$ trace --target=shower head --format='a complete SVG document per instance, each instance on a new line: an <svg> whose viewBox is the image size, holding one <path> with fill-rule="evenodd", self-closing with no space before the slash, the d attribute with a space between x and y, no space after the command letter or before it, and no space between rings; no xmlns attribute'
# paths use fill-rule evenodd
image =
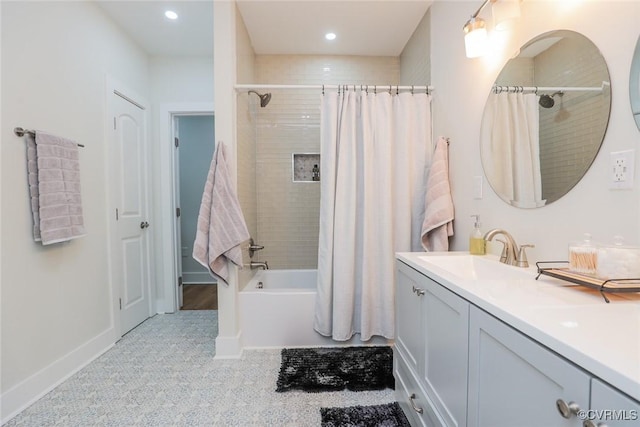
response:
<svg viewBox="0 0 640 427"><path fill-rule="evenodd" d="M555 103L554 99L549 95L545 94L544 94L540 96L539 103L540 106L547 109L553 107Z"/></svg>
<svg viewBox="0 0 640 427"><path fill-rule="evenodd" d="M258 92L251 90L247 92L250 93L254 93L259 96L260 100L260 106L264 108L265 107L267 106L270 101L271 97L271 93L259 94Z"/></svg>
<svg viewBox="0 0 640 427"><path fill-rule="evenodd" d="M555 101L553 98L557 95L562 96L563 92L559 91L552 94L553 95L544 94L540 96L539 103L540 106L546 109L553 107L555 103Z"/></svg>

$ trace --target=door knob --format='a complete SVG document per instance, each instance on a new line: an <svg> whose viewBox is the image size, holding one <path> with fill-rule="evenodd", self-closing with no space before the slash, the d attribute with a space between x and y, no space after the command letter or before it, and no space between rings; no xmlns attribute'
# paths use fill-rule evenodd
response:
<svg viewBox="0 0 640 427"><path fill-rule="evenodd" d="M149 227L149 223L146 221L144 221L140 223L140 228L143 229L147 228Z"/></svg>

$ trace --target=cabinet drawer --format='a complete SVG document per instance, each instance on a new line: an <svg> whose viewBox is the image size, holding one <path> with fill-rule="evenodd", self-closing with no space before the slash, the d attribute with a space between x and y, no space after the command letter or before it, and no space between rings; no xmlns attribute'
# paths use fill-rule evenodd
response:
<svg viewBox="0 0 640 427"><path fill-rule="evenodd" d="M418 380L407 366L405 360L396 350L394 353L394 361L395 393L396 398L412 426L435 427L445 427L444 423L435 412L433 408L433 403L427 398L425 393L418 384Z"/></svg>

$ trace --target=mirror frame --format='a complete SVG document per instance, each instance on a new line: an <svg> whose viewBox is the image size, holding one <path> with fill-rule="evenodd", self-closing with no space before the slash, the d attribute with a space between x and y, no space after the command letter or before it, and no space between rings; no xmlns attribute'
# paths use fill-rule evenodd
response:
<svg viewBox="0 0 640 427"><path fill-rule="evenodd" d="M632 114L639 131L640 129L640 35L635 47L630 73L629 88L629 92Z"/></svg>
<svg viewBox="0 0 640 427"><path fill-rule="evenodd" d="M543 207L560 199L570 192L582 179L588 171L599 153L608 129L611 115L612 96L611 87L611 76L608 65L599 48L587 37L583 34L573 30L560 29L545 32L534 37L524 43L512 58L508 60L497 74L486 101L482 121L480 139L481 160L485 176L494 193L503 201L513 207L526 208L532 208ZM608 101L602 106L607 108L606 117L603 113L601 119L602 127L602 134L599 138L597 148L593 143L593 157L583 162L584 170L580 176L575 175L575 183L568 179L566 187L562 194L546 201L543 193L542 198L542 204L524 206L496 190L496 183L491 182L490 177L493 173L487 173L486 156L486 151L491 140L486 141L485 119L490 100L496 86L504 88L515 88L512 82L509 87L500 82L500 77L512 60L519 57L521 52L530 46L545 39L559 36L579 38L589 42L598 53L602 61L602 66L606 74L603 79L602 85L604 95ZM523 85L536 88L535 93L538 93L536 83L532 85ZM559 85L549 84L549 86L563 86ZM640 65L640 54L637 59ZM522 84L515 87L522 87Z"/></svg>

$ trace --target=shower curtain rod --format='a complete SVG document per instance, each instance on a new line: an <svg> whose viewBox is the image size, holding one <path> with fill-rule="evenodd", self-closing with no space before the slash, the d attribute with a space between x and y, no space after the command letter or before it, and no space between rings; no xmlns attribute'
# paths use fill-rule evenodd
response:
<svg viewBox="0 0 640 427"><path fill-rule="evenodd" d="M318 90L329 89L340 89L344 87L352 88L351 87L384 91L399 90L429 91L430 92L434 90L434 86L427 86L423 85L419 86L395 85L371 85L357 84L339 85L333 84L317 85L290 85L268 84L237 84L233 87L238 91L243 90L285 89L283 90L308 89L314 89Z"/></svg>
<svg viewBox="0 0 640 427"><path fill-rule="evenodd" d="M535 92L533 93L544 92L576 92L580 91L587 92L602 92L605 86L609 86L609 82L603 82L602 86L596 87L554 87L532 86L508 86L494 85L492 91L497 94L502 93Z"/></svg>

